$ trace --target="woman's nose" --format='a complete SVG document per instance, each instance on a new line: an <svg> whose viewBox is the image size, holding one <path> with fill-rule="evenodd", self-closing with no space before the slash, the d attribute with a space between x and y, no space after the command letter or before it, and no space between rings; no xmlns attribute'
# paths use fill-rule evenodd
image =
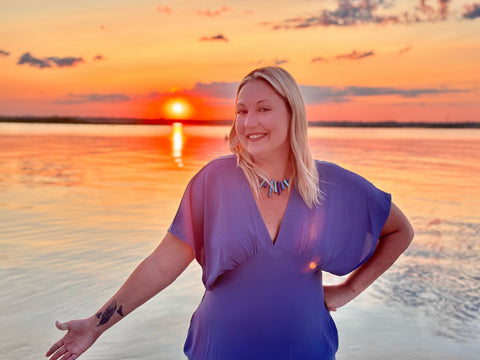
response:
<svg viewBox="0 0 480 360"><path fill-rule="evenodd" d="M244 122L244 127L254 127L258 124L258 120L256 116L253 112L248 112L245 117Z"/></svg>

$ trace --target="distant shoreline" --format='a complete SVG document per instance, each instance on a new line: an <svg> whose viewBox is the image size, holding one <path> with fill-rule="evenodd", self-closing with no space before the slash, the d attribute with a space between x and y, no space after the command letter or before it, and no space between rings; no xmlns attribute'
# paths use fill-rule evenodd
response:
<svg viewBox="0 0 480 360"><path fill-rule="evenodd" d="M174 123L181 123L185 125L212 126L220 126L231 125L232 120L203 120L155 119L114 118L94 118L66 117L0 117L0 123L33 123L56 124L104 124L115 125L170 125ZM366 122L354 121L309 121L309 126L316 127L349 127L372 128L480 128L480 122L438 122L434 123L426 122L407 122L385 121Z"/></svg>

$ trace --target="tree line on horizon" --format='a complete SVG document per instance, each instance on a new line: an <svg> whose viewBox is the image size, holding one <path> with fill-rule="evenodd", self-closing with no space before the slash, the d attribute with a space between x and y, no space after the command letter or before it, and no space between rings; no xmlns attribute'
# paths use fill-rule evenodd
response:
<svg viewBox="0 0 480 360"><path fill-rule="evenodd" d="M29 123L46 123L69 124L94 124L127 125L171 125L174 123L181 123L185 125L216 125L218 126L231 125L232 120L206 120L184 119L147 119L125 118L105 118L83 117L56 116L46 117L24 116L15 117L13 116L0 116L0 122ZM357 121L341 120L339 121L309 121L309 126L328 127L364 127L369 128L376 127L393 128L410 127L433 128L480 128L480 121L452 122L400 122L391 120L383 121Z"/></svg>

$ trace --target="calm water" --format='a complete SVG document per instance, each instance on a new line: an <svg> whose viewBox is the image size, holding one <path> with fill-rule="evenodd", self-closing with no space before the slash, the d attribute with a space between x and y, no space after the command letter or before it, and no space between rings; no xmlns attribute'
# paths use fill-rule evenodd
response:
<svg viewBox="0 0 480 360"><path fill-rule="evenodd" d="M228 131L226 127L193 127L175 128L167 126L115 126L0 124L0 305L0 359L41 359L46 349L62 334L54 328L54 321L87 316L93 313L112 295L138 263L155 248L164 235L177 208L179 199L190 177L210 159L229 152L224 138ZM403 257L369 289L356 300L334 314L340 337L339 360L406 359L477 359L480 352L480 130L404 129L351 129L315 128L310 130L312 148L316 158L335 162L359 173L393 195L393 199L409 217L416 230L415 241ZM184 359L182 349L190 317L203 294L199 266L193 263L174 284L103 335L97 344L84 355L83 359ZM340 281L332 276L326 276L329 282Z"/></svg>

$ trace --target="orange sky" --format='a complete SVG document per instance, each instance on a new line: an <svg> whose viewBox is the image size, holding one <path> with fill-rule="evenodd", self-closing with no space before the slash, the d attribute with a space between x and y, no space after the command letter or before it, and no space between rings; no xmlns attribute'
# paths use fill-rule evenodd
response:
<svg viewBox="0 0 480 360"><path fill-rule="evenodd" d="M54 1L0 0L0 116L75 116L157 118L232 119L236 84L246 73L258 66L279 65L291 72L301 86L310 120L395 121L480 121L480 2L447 0L415 1L405 0L347 1L311 0L289 1L258 0L226 1L193 0L177 1L125 0ZM187 112L167 110L175 100L182 101Z"/></svg>

